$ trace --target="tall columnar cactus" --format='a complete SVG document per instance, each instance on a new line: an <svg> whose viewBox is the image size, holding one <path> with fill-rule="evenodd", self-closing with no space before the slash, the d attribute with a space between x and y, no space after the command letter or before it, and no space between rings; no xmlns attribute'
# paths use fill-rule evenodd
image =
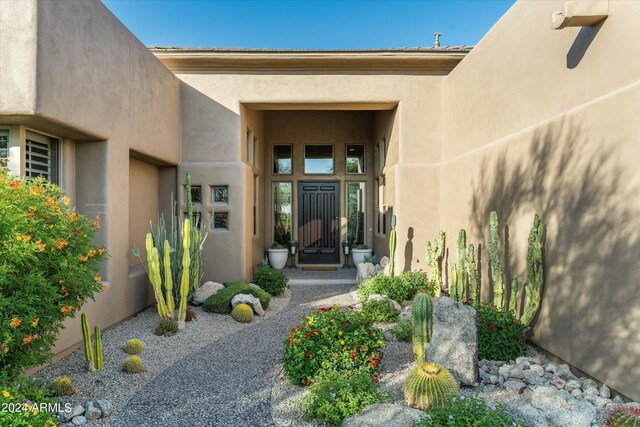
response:
<svg viewBox="0 0 640 427"><path fill-rule="evenodd" d="M148 275L153 288L157 306L158 313L161 318L168 316L165 300L162 291L162 281L160 271L160 265L158 252L157 248L153 246L153 237L151 233L147 233L146 238L146 245L148 265Z"/></svg>
<svg viewBox="0 0 640 427"><path fill-rule="evenodd" d="M444 255L445 245L445 231L440 231L437 239L435 239L431 242L427 241L425 247L425 255L426 261L430 268L431 280L435 289L435 296L438 297L441 295L442 283L442 278L440 266Z"/></svg>
<svg viewBox="0 0 640 427"><path fill-rule="evenodd" d="M188 217L184 222L183 244L182 275L180 286L180 303L178 313L178 321L186 321L186 315L187 303L190 286L190 235L191 223Z"/></svg>
<svg viewBox="0 0 640 427"><path fill-rule="evenodd" d="M93 363L96 370L104 369L104 362L102 345L101 336L101 331L100 326L96 325L94 330L95 342L94 361Z"/></svg>
<svg viewBox="0 0 640 427"><path fill-rule="evenodd" d="M193 217L193 207L191 189L191 178L189 173L187 173L186 176L186 190L185 188L186 193L187 213L189 219L191 220Z"/></svg>
<svg viewBox="0 0 640 427"><path fill-rule="evenodd" d="M457 244L457 262L456 266L457 270L457 292L459 302L465 302L467 299L467 283L468 275L466 259L466 252L467 248L466 243L466 232L464 229L460 229Z"/></svg>
<svg viewBox="0 0 640 427"><path fill-rule="evenodd" d="M456 263L450 263L448 267L449 267L449 290L450 298L455 301L460 302L459 288L459 284L458 269Z"/></svg>
<svg viewBox="0 0 640 427"><path fill-rule="evenodd" d="M480 299L480 277L478 269L478 265L475 256L473 243L468 247L466 256L468 271L470 291L470 300L472 304L477 304Z"/></svg>
<svg viewBox="0 0 640 427"><path fill-rule="evenodd" d="M498 307L505 307L505 289L502 268L498 249L499 233L498 226L499 228L497 212L493 211L490 214L490 228L489 251L489 256L491 268L491 275L493 284L494 304Z"/></svg>
<svg viewBox="0 0 640 427"><path fill-rule="evenodd" d="M171 261L170 257L171 247L168 240L165 239L163 247L164 256L163 260L164 274L164 280L166 300L167 316L172 318L174 317L175 303L173 295L173 282L171 268Z"/></svg>
<svg viewBox="0 0 640 427"><path fill-rule="evenodd" d="M517 275L512 278L511 286L511 290L509 302L509 311L516 316L517 310L518 288L519 284L518 280L518 276Z"/></svg>
<svg viewBox="0 0 640 427"><path fill-rule="evenodd" d="M525 306L521 320L524 325L529 326L535 317L539 309L543 285L544 285L543 256L543 249L544 243L543 239L544 229L544 225L537 214L535 213L532 228L529 234L527 258L527 284L525 288L526 294Z"/></svg>
<svg viewBox="0 0 640 427"><path fill-rule="evenodd" d="M428 410L436 407L443 407L450 404L453 396L457 396L459 392L458 386L456 381L450 373L442 366L432 363L423 363L411 370L405 382L404 387L405 399L410 406L416 407L422 410Z"/></svg>
<svg viewBox="0 0 640 427"><path fill-rule="evenodd" d="M393 215L391 221L391 229L389 243L389 262L388 267L389 275L392 276L394 275L394 266L396 246L396 217L397 216Z"/></svg>
<svg viewBox="0 0 640 427"><path fill-rule="evenodd" d="M85 313L82 313L81 318L81 322L83 337L84 348L84 352L86 368L90 371L95 371L94 362L93 347L87 317Z"/></svg>
<svg viewBox="0 0 640 427"><path fill-rule="evenodd" d="M413 336L412 340L414 357L417 363L421 363L425 361L426 357L426 347L431 340L432 328L432 303L429 295L423 293L419 293L414 298L412 306L412 320Z"/></svg>

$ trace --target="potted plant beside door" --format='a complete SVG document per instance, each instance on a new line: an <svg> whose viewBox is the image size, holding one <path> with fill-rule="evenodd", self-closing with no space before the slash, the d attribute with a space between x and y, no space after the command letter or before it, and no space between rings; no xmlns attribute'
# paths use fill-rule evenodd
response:
<svg viewBox="0 0 640 427"><path fill-rule="evenodd" d="M284 268L287 262L288 257L289 253L289 248L276 242L274 242L271 247L268 251L268 255L269 263L272 268L279 270Z"/></svg>
<svg viewBox="0 0 640 427"><path fill-rule="evenodd" d="M364 261L366 257L371 257L373 250L364 245L351 249L353 263L356 267Z"/></svg>

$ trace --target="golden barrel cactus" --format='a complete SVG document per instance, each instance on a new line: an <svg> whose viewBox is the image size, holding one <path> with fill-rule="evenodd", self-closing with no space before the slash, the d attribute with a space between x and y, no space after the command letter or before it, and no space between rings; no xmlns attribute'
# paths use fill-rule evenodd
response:
<svg viewBox="0 0 640 427"><path fill-rule="evenodd" d="M233 309L231 314L234 320L241 323L250 323L254 317L253 308L246 304L239 304Z"/></svg>
<svg viewBox="0 0 640 427"><path fill-rule="evenodd" d="M404 385L405 399L409 405L424 410L428 410L434 407L440 407L444 406L450 402L452 397L459 395L458 385L456 381L450 373L443 367L434 363L422 363L412 370L409 374Z"/></svg>

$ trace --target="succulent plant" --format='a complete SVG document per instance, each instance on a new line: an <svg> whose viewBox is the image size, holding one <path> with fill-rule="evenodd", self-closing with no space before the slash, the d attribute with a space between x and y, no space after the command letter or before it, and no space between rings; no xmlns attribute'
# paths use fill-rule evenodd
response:
<svg viewBox="0 0 640 427"><path fill-rule="evenodd" d="M539 309L541 300L542 291L544 284L543 256L544 246L544 225L539 216L535 213L533 224L529 234L527 258L527 283L525 287L526 296L525 305L521 319L522 323L528 326L532 323Z"/></svg>
<svg viewBox="0 0 640 427"><path fill-rule="evenodd" d="M640 427L640 407L629 405L619 405L611 410L604 423L604 427Z"/></svg>
<svg viewBox="0 0 640 427"><path fill-rule="evenodd" d="M412 319L413 335L412 340L414 357L417 363L421 363L425 362L426 345L431 341L432 325L432 304L429 295L422 293L416 295L413 301L412 308Z"/></svg>
<svg viewBox="0 0 640 427"><path fill-rule="evenodd" d="M254 319L253 309L249 305L245 304L239 304L233 309L231 314L234 320L241 323L249 323Z"/></svg>
<svg viewBox="0 0 640 427"><path fill-rule="evenodd" d="M427 241L425 247L425 259L430 268L430 276L435 288L435 297L439 297L441 295L442 281L441 270L440 268L442 259L445 253L445 243L446 237L444 231L440 231L437 238L432 241L434 242Z"/></svg>
<svg viewBox="0 0 640 427"><path fill-rule="evenodd" d="M178 326L177 322L173 319L169 318L165 318L160 320L160 322L154 333L159 336L170 336L176 334L178 331Z"/></svg>
<svg viewBox="0 0 640 427"><path fill-rule="evenodd" d="M100 326L96 325L94 331L94 339L92 342L87 316L84 312L81 316L81 323L83 335L85 362L86 368L91 371L99 370L104 368L103 352L102 347ZM95 340L95 348L94 346L94 342Z"/></svg>
<svg viewBox="0 0 640 427"><path fill-rule="evenodd" d="M502 265L498 248L499 238L499 226L497 213L493 210L490 214L490 229L489 252L489 258L491 269L491 276L493 284L494 304L498 307L505 308L505 288L503 274Z"/></svg>
<svg viewBox="0 0 640 427"><path fill-rule="evenodd" d="M404 387L405 399L410 406L416 407L422 410L428 410L434 407L442 407L450 403L452 396L457 396L459 393L457 382L449 372L443 367L434 363L423 363L411 370L405 382Z"/></svg>
<svg viewBox="0 0 640 427"><path fill-rule="evenodd" d="M132 355L126 359L122 367L122 371L128 373L140 373L145 371L144 363L138 356Z"/></svg>
<svg viewBox="0 0 640 427"><path fill-rule="evenodd" d="M143 342L138 339L133 338L127 341L123 349L127 354L133 355L140 354L144 349L145 348Z"/></svg>
<svg viewBox="0 0 640 427"><path fill-rule="evenodd" d="M397 216L393 215L391 221L391 229L389 241L389 260L388 269L389 275L393 276L394 274L395 250L396 252L396 217Z"/></svg>
<svg viewBox="0 0 640 427"><path fill-rule="evenodd" d="M195 320L197 319L197 315L193 307L192 306L188 306L186 310L186 314L185 319L186 322L190 322Z"/></svg>
<svg viewBox="0 0 640 427"><path fill-rule="evenodd" d="M56 379L51 383L50 388L53 393L57 396L69 396L75 394L75 388L71 380L67 376L63 376Z"/></svg>

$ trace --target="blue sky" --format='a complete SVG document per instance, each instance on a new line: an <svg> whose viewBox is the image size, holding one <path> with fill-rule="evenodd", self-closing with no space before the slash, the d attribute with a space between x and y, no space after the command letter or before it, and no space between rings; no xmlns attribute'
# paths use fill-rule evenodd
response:
<svg viewBox="0 0 640 427"><path fill-rule="evenodd" d="M146 45L192 47L231 47L297 49L345 49L432 46L434 31L442 32L441 45L475 45L515 1L507 0L294 0L103 0L106 6Z"/></svg>

